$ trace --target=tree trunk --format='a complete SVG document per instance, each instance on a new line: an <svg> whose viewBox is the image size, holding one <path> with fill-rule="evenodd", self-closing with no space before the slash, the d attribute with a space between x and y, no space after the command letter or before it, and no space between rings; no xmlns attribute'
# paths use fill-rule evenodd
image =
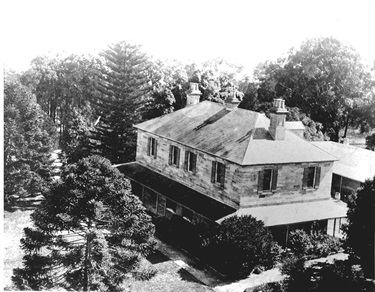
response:
<svg viewBox="0 0 375 292"><path fill-rule="evenodd" d="M90 257L90 244L91 238L90 234L88 234L86 240L85 258L84 267L84 272L83 287L83 291L90 291L89 278Z"/></svg>
<svg viewBox="0 0 375 292"><path fill-rule="evenodd" d="M345 124L345 128L343 138L346 138L347 134L348 127L350 116L348 113Z"/></svg>

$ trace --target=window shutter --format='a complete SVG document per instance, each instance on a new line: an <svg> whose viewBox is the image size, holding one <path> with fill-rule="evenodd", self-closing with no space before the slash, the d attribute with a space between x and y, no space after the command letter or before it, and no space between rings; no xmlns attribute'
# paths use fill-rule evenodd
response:
<svg viewBox="0 0 375 292"><path fill-rule="evenodd" d="M193 173L195 174L196 173L196 169L197 155L195 154L190 154L193 155L192 164Z"/></svg>
<svg viewBox="0 0 375 292"><path fill-rule="evenodd" d="M306 189L307 187L308 170L308 169L309 168L304 168L303 176L302 189Z"/></svg>
<svg viewBox="0 0 375 292"><path fill-rule="evenodd" d="M178 169L180 162L180 148L177 148L177 164L176 165Z"/></svg>
<svg viewBox="0 0 375 292"><path fill-rule="evenodd" d="M278 173L278 168L274 168L273 170L272 177L272 185L271 189L272 191L276 191L277 187Z"/></svg>
<svg viewBox="0 0 375 292"><path fill-rule="evenodd" d="M189 151L185 151L185 155L184 168L185 171L188 171L188 165L189 155Z"/></svg>
<svg viewBox="0 0 375 292"><path fill-rule="evenodd" d="M315 180L314 188L318 188L320 183L321 167L316 167Z"/></svg>
<svg viewBox="0 0 375 292"><path fill-rule="evenodd" d="M216 162L214 161L212 161L212 167L211 178L211 182L215 183L213 182L215 182L216 170Z"/></svg>
<svg viewBox="0 0 375 292"><path fill-rule="evenodd" d="M151 144L151 137L148 137L147 150L147 155L150 156Z"/></svg>
<svg viewBox="0 0 375 292"><path fill-rule="evenodd" d="M170 144L169 158L169 165L173 164L172 163L173 148L172 144L171 146Z"/></svg>
<svg viewBox="0 0 375 292"><path fill-rule="evenodd" d="M262 193L263 189L263 178L264 174L263 170L262 170L258 172L258 193Z"/></svg>
<svg viewBox="0 0 375 292"><path fill-rule="evenodd" d="M154 156L156 159L157 155L157 150L158 142L155 138L154 143L155 141L154 150Z"/></svg>
<svg viewBox="0 0 375 292"><path fill-rule="evenodd" d="M225 174L226 168L224 164L222 166L222 171L220 175L220 181L221 187L225 188L224 187L225 183Z"/></svg>

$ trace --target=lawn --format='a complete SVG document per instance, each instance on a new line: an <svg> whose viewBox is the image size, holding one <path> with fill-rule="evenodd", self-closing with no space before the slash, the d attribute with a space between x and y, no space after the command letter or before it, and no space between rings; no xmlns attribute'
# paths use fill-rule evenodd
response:
<svg viewBox="0 0 375 292"><path fill-rule="evenodd" d="M30 215L33 212L29 210L17 210L13 212L4 211L4 234L3 238L4 246L3 244L4 264L4 269L3 288L8 290L12 290L12 283L11 278L13 269L21 266L22 262L22 251L20 247L20 240L23 234L23 229L26 227L31 226L31 222Z"/></svg>
<svg viewBox="0 0 375 292"><path fill-rule="evenodd" d="M175 258L173 260L159 251L150 256L146 262L147 265L153 265L157 269L157 274L149 280L145 281L137 280L133 278L129 278L123 285L125 291L159 292L176 291L182 292L187 291L192 291L205 292L214 291L213 289L205 285L189 272L186 267ZM4 271L3 290L17 290L12 285L11 277L14 268L21 267L22 263L22 251L20 247L20 240L23 234L23 228L31 226L31 222L30 215L33 211L22 209L17 209L13 211L4 211L4 251Z"/></svg>

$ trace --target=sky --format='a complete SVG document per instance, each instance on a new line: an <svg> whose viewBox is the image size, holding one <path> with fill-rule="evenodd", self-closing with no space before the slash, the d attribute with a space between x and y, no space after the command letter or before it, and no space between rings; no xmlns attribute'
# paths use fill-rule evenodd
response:
<svg viewBox="0 0 375 292"><path fill-rule="evenodd" d="M157 59L175 59L185 62L190 61L198 63L219 57L251 70L259 63L285 56L292 47L298 48L302 42L309 38L324 36L332 36L349 45L354 47L368 64L375 59L375 0L316 0L312 1L298 0L229 0L225 1L197 0L186 1L154 0L108 0L104 1L68 0L2 0L1 14L3 33L2 57L4 65L20 71L29 68L31 60L38 55L60 53L87 53L94 54L106 48L109 44L123 40L142 45L143 50Z"/></svg>

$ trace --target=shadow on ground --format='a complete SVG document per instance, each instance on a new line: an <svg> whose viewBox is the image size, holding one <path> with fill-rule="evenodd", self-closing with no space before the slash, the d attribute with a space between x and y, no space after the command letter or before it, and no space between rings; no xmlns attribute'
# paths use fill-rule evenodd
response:
<svg viewBox="0 0 375 292"><path fill-rule="evenodd" d="M35 210L44 200L44 196L39 195L39 196L32 197L22 198L17 199L10 203L4 205L4 210L8 212L12 212L12 213L18 210L21 211Z"/></svg>
<svg viewBox="0 0 375 292"><path fill-rule="evenodd" d="M158 250L155 251L155 252L150 255L146 258L149 262L153 264L157 264L168 261L171 259Z"/></svg>
<svg viewBox="0 0 375 292"><path fill-rule="evenodd" d="M204 285L206 284L202 282L198 280L198 279L185 269L184 268L180 268L178 271L178 273L180 276L182 280L190 282L198 283Z"/></svg>

